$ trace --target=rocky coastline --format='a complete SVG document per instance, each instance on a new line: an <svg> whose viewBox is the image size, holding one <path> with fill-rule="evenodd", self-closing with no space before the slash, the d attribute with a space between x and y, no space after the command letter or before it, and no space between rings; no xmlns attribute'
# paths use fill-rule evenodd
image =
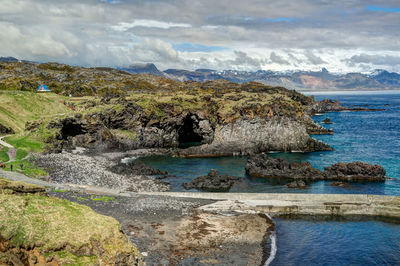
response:
<svg viewBox="0 0 400 266"><path fill-rule="evenodd" d="M334 164L329 167L325 167L324 171L321 171L312 167L310 163L306 162L302 162L298 163L294 162L289 162L283 159L279 159L273 158L265 154L261 154L249 157L246 166L246 173L251 177L274 178L282 178L307 181L325 180L340 181L369 181L384 182L386 178L386 172L384 168L378 165L373 165L361 162L340 163Z"/></svg>

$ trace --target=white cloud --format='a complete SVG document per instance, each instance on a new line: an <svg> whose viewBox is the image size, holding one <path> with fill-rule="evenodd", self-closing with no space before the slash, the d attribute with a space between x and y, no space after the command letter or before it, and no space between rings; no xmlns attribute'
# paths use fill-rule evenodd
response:
<svg viewBox="0 0 400 266"><path fill-rule="evenodd" d="M149 20L141 19L140 20L136 20L130 23L125 22L121 22L117 25L111 26L112 29L118 31L126 31L132 28L137 27L143 27L154 28L167 29L176 27L180 27L187 28L192 26L190 24L182 23L176 23L153 20Z"/></svg>
<svg viewBox="0 0 400 266"><path fill-rule="evenodd" d="M39 61L56 61L70 64L90 66L102 65L111 66L119 66L142 62L153 62L162 68L182 68L193 69L197 68L236 69L267 69L280 70L293 69L316 70L325 67L331 71L365 71L369 69L380 68L400 72L399 56L400 48L400 27L397 14L367 11L364 7L373 4L374 0L355 0L325 1L303 0L294 1L284 0L266 3L262 0L234 1L228 0L207 0L197 1L173 0L152 1L142 0L133 1L117 0L0 0L0 56L13 56L23 59ZM195 45L227 47L226 50L206 52L182 52L174 50L173 44L186 43ZM397 0L386 0L387 6L396 6Z"/></svg>

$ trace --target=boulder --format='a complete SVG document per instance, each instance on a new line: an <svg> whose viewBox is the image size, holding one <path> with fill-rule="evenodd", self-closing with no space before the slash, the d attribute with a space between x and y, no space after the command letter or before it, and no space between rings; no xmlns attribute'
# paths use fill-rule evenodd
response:
<svg viewBox="0 0 400 266"><path fill-rule="evenodd" d="M196 178L192 181L188 183L183 183L184 188L186 189L190 189L194 188L200 190L214 192L224 192L229 191L235 182L236 181L240 179L239 177L235 177L228 175L220 175L220 173L216 170L212 170L205 176L201 176Z"/></svg>
<svg viewBox="0 0 400 266"><path fill-rule="evenodd" d="M302 189L304 189L308 186L307 185L303 180L297 180L293 181L285 185L289 188Z"/></svg>
<svg viewBox="0 0 400 266"><path fill-rule="evenodd" d="M320 180L325 178L323 173L319 170L312 167L310 163L306 162L294 163L296 162L289 162L283 159L276 159L264 154L257 155L251 156L248 159L246 167L246 172L249 176L256 177L276 177L294 179Z"/></svg>
<svg viewBox="0 0 400 266"><path fill-rule="evenodd" d="M344 163L342 162L334 164L329 167L325 167L324 172L328 179L343 180L350 180L348 181L356 180L379 181L384 181L386 173L385 169L381 166L377 165L373 165L362 162L357 161L357 162Z"/></svg>
<svg viewBox="0 0 400 266"><path fill-rule="evenodd" d="M328 117L322 121L322 123L327 124L333 124L330 118Z"/></svg>
<svg viewBox="0 0 400 266"><path fill-rule="evenodd" d="M330 186L333 186L345 188L351 188L352 186L352 185L346 182L338 181L336 182L332 182L331 181Z"/></svg>

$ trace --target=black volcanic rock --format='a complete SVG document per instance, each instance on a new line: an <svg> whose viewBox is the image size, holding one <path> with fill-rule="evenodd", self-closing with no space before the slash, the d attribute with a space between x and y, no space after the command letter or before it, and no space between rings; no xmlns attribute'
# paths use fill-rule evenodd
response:
<svg viewBox="0 0 400 266"><path fill-rule="evenodd" d="M227 175L220 175L218 171L216 170L212 170L205 176L201 176L196 178L192 181L188 183L183 183L184 188L186 189L190 189L194 188L200 190L214 192L224 192L229 191L235 182L236 181L240 179L239 177L235 177Z"/></svg>
<svg viewBox="0 0 400 266"><path fill-rule="evenodd" d="M312 167L310 163L306 162L295 163L293 162L289 162L283 159L276 159L264 154L258 154L260 155L249 156L246 167L246 172L249 176L254 177L277 178L285 178L297 180L330 180L353 181L361 180L366 181L384 181L386 172L385 172L384 168L378 165L373 165L361 162L340 163L334 164L329 167L325 167L324 172L321 171ZM291 186L297 186L294 182Z"/></svg>
<svg viewBox="0 0 400 266"><path fill-rule="evenodd" d="M141 162L131 161L133 162L125 163L119 163L109 168L110 171L117 174L130 175L167 175L168 173L164 171L161 171L152 167L147 165L147 164Z"/></svg>
<svg viewBox="0 0 400 266"><path fill-rule="evenodd" d="M384 181L386 173L385 169L381 166L377 165L373 165L357 161L357 162L344 163L342 162L334 164L329 167L325 167L324 173L329 179L346 180L352 181L353 180L357 180L380 181Z"/></svg>
<svg viewBox="0 0 400 266"><path fill-rule="evenodd" d="M328 117L322 121L322 123L329 124L333 124L330 118Z"/></svg>
<svg viewBox="0 0 400 266"><path fill-rule="evenodd" d="M276 159L264 154L257 155L251 156L248 159L246 167L246 172L249 176L254 177L274 177L294 179L320 180L325 178L323 174L320 170L313 168L310 163L306 162L294 163L296 162L289 162L283 159Z"/></svg>
<svg viewBox="0 0 400 266"><path fill-rule="evenodd" d="M303 180L295 180L285 185L289 188L302 189L304 189L308 186L307 185Z"/></svg>
<svg viewBox="0 0 400 266"><path fill-rule="evenodd" d="M14 134L14 130L12 128L4 126L5 125L0 124L0 134Z"/></svg>

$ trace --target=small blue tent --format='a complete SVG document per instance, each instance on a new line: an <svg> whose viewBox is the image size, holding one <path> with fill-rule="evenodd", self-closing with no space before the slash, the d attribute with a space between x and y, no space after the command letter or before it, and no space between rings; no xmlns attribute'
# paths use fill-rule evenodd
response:
<svg viewBox="0 0 400 266"><path fill-rule="evenodd" d="M46 86L48 85L39 85L38 87L38 91L41 92L50 92L51 90Z"/></svg>

